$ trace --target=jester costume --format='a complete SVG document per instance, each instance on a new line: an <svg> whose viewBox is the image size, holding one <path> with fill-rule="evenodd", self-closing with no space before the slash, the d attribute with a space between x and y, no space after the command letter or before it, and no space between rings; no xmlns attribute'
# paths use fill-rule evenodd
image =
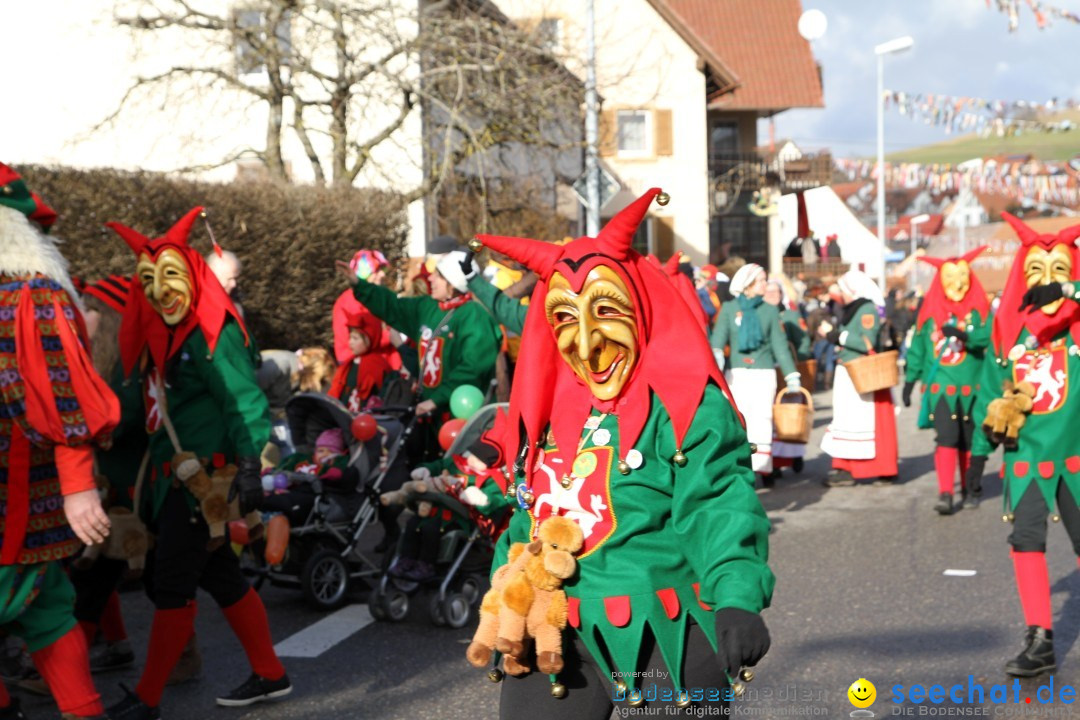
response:
<svg viewBox="0 0 1080 720"><path fill-rule="evenodd" d="M1048 515L1063 522L1077 554L1080 558L1080 455L1075 440L1080 417L1080 319L1080 296L1076 291L1080 275L1080 224L1053 235L1038 233L1008 213L1002 213L1022 241L992 324L990 356L983 365L982 388L976 402L975 421L981 424L988 414L990 402L1005 388L1031 390L1031 409L1014 444L1004 444L1004 518L1013 523L1009 540L1020 599L1028 629L1023 652L1005 665L1008 674L1027 677L1055 670L1049 576L1045 557ZM986 433L976 432L972 444L973 458L969 478L981 477L993 445Z"/></svg>
<svg viewBox="0 0 1080 720"><path fill-rule="evenodd" d="M570 692L564 700L554 699L548 676L535 673L507 679L502 690L502 717L608 718L614 698L641 702L641 673L653 668L670 674L657 685L724 690L742 665L754 665L768 648L768 634L759 614L769 602L775 580L767 564L769 522L753 490L754 479L746 434L698 321L661 270L631 249L632 237L659 189L652 189L613 218L596 238L583 237L563 246L516 238L478 236L481 243L525 265L540 277L529 306L503 444L508 457L516 457L513 492L517 508L498 546L494 566L505 564L511 542L531 542L546 518L561 516L577 521L585 538L576 574L562 584L569 599L564 668L558 678ZM720 696L703 699L722 705Z"/></svg>
<svg viewBox="0 0 1080 720"><path fill-rule="evenodd" d="M86 640L73 615L75 592L59 562L77 553L82 546L68 519L87 537L82 518L75 515L77 502L91 509L90 518L96 541L108 534L108 525L98 498L93 470L93 444L107 437L119 419L119 402L103 379L94 371L88 350L84 321L64 261L53 242L30 223L32 219L47 228L56 217L9 167L0 163L0 403L0 621L0 628L23 639L62 713L78 717L102 716L103 708L90 677ZM19 717L18 706L0 685L0 716Z"/></svg>
<svg viewBox="0 0 1080 720"><path fill-rule="evenodd" d="M349 331L360 331L368 340L368 352L362 355L350 356L337 367L328 394L342 402L351 413L358 414L367 408L369 400L381 390L386 375L392 370L384 355L374 350L385 327L380 319L367 312L348 317L345 322Z"/></svg>
<svg viewBox="0 0 1080 720"><path fill-rule="evenodd" d="M916 329L908 352L903 396L904 404L910 407L912 390L917 381L922 383L922 402L918 423L921 429L933 428L936 432L935 467L937 473L939 500L935 508L940 514L949 515L954 512L953 493L959 467L964 507L977 508L981 487L965 485L970 461L974 427L973 410L980 389L983 362L990 338L990 308L986 293L970 268L971 261L985 250L984 245L958 258L933 258L924 256L919 259L938 268L917 316Z"/></svg>
<svg viewBox="0 0 1080 720"><path fill-rule="evenodd" d="M210 544L208 526L192 493L180 479L174 459L182 449L209 465L208 472L232 463L236 468L232 494L238 496L242 515L257 508L263 497L259 456L268 440L270 429L268 402L255 382L253 350L240 315L187 237L202 208L194 208L160 238L152 240L119 223L108 223L134 251L137 261L133 290L129 295L120 329L121 361L128 376L137 370L144 383L142 397L149 436L151 470L141 494L140 512L157 541L145 569L155 609L145 670L135 692L109 711L127 720L159 717L158 708L166 681L194 631L195 595L200 586L214 598L246 651L253 673L247 682L218 700L220 705L237 706L287 694L292 688L272 645L266 613L260 598L248 585L228 543Z"/></svg>

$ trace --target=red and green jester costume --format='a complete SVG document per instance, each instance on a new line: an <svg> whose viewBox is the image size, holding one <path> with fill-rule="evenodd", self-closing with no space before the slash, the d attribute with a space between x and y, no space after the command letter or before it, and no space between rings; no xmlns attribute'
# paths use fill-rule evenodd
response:
<svg viewBox="0 0 1080 720"><path fill-rule="evenodd" d="M257 593L250 588L228 543L209 543L209 528L193 495L177 477L173 459L177 451L164 420L170 419L181 449L198 457L209 472L230 463L238 467L231 494L238 495L241 515L257 509L263 500L259 456L270 437L269 403L255 381L253 348L238 312L200 254L186 239L204 208L195 207L161 237L153 240L119 223L107 223L134 251L138 263L120 327L121 362L128 377L137 370L144 385L142 396L148 431L151 472L140 495L140 514L157 539L147 565L155 608L146 665L136 690L109 711L126 720L148 720L158 717L158 706L168 677L194 631L196 589L205 589L217 603L246 652L253 674L242 686L217 700L220 705L236 707L292 691L284 668L274 652L265 609Z"/></svg>
<svg viewBox="0 0 1080 720"><path fill-rule="evenodd" d="M769 522L755 494L747 435L699 322L663 271L631 248L633 235L660 190L653 188L613 218L596 238L582 237L564 246L518 238L478 236L480 243L527 266L540 277L530 302L511 400L504 452L514 458L516 511L497 547L493 568L505 564L510 543L533 541L546 518L563 515L579 523L585 538L576 574L565 582L569 627L563 641L565 666L558 679L570 690L565 700L555 699L546 674L507 678L502 690L502 717L537 717L552 711L571 718L608 718L614 699L639 703L651 694L640 673L654 670L660 696L672 700L671 690L698 688L689 700L722 704L728 699L728 683L744 665L754 665L768 649L768 633L759 614L769 603L775 579L767 564Z"/></svg>
<svg viewBox="0 0 1080 720"><path fill-rule="evenodd" d="M64 261L53 243L29 223L32 219L47 227L56 217L7 165L0 165L0 441L0 628L24 639L39 671L47 682L61 712L79 717L101 716L103 709L90 677L86 640L73 615L75 592L59 562L79 551L83 543L107 535L108 521L101 509L93 471L93 445L108 435L119 420L119 403L107 384L93 369L83 319ZM18 716L18 709L0 685L0 716ZM85 522L90 522L94 532L88 536Z"/></svg>
<svg viewBox="0 0 1080 720"><path fill-rule="evenodd" d="M1080 424L1080 297L1076 292L1080 278L1080 224L1054 234L1039 234L1010 214L1002 213L1022 241L992 324L990 355L983 368L982 390L977 399L975 417L980 426L987 415L990 401L1000 396L1003 387L1028 383L1034 388L1033 405L1014 446L1004 442L1004 519L1013 523L1009 541L1022 608L1028 629L1023 652L1005 665L1008 674L1026 677L1055 670L1048 568L1045 556L1048 515L1063 521L1076 553L1080 558L1080 450L1075 441L1075 430ZM980 431L974 436L971 477L981 477L994 442Z"/></svg>
<svg viewBox="0 0 1080 720"><path fill-rule="evenodd" d="M936 429L935 466L938 478L939 501L935 509L942 515L952 515L954 486L959 468L965 507L977 507L981 490L980 486L966 484L974 431L973 411L980 388L984 357L990 341L991 322L989 299L969 264L987 248L982 246L957 258L936 258L923 256L918 259L938 268L918 314L915 333L907 355L903 401L910 408L912 391L917 381L922 383L922 404L918 422L920 429Z"/></svg>

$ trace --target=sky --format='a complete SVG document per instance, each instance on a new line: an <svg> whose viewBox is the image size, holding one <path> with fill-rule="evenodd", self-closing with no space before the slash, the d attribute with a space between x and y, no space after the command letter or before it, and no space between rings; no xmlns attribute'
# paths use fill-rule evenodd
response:
<svg viewBox="0 0 1080 720"><path fill-rule="evenodd" d="M803 10L817 8L826 14L829 26L824 37L812 43L812 50L824 69L825 109L790 110L775 116L776 138L792 138L805 151L831 148L836 157L873 157L876 153L876 58L872 50L875 44L909 34L916 40L912 50L885 58L885 88L896 91L1044 102L1053 97L1080 99L1080 76L1076 54L1080 44L1080 25L1058 20L1040 31L1033 15L1024 2L1018 30L1010 34L1006 15L986 7L986 0L803 0ZM942 128L917 123L889 108L885 116L885 148L888 152L951 139ZM1080 0L1049 0L1052 5L1080 13ZM769 135L764 121L758 132L763 142ZM1080 151L1080 132L1076 141Z"/></svg>

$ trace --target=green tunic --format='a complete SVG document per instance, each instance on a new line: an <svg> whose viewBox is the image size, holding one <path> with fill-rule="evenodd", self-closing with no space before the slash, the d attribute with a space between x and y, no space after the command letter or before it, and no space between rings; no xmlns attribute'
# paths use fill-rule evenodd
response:
<svg viewBox="0 0 1080 720"><path fill-rule="evenodd" d="M906 356L905 380L910 383L919 382L923 384L924 403L933 413L943 398L948 407L969 418L981 383L985 354L990 342L991 323L975 311L962 319L951 315L945 324L959 327L969 334L967 341L958 346L949 344L937 329L935 320L929 319L916 331ZM928 428L933 425L924 423L923 427Z"/></svg>
<svg viewBox="0 0 1080 720"><path fill-rule="evenodd" d="M849 320L840 327L838 361L842 363L866 356L871 348L876 352L880 349L878 338L881 325L876 306L869 300L860 299L855 301L859 304L857 309Z"/></svg>
<svg viewBox="0 0 1080 720"><path fill-rule="evenodd" d="M778 309L774 306L763 302L755 309L761 324L763 339L762 343L757 349L745 353L738 350L737 345L733 340L738 337L738 323L741 319L741 312L737 301L724 302L711 334L711 344L714 349L722 351L729 343L731 347L728 369L740 368L770 370L779 365L784 376L797 372L788 344L786 333Z"/></svg>
<svg viewBox="0 0 1080 720"><path fill-rule="evenodd" d="M1076 428L1080 427L1080 364L1080 350L1066 330L1048 344L1010 357L1000 357L994 348L983 366L982 390L977 397L974 419L979 427L974 434L972 455L988 455L993 449L981 427L989 403L1000 396L1004 381L1020 382L1026 380L1035 386L1034 408L1020 431L1017 450L1004 452L1004 501L1006 510L1013 510L1031 484L1036 483L1042 492L1048 508L1054 510L1058 483L1064 481L1074 498L1080 498L1080 449L1075 441ZM1018 339L1018 345L1023 346L1030 335L1025 328Z"/></svg>
<svg viewBox="0 0 1080 720"><path fill-rule="evenodd" d="M168 414L177 432L183 450L194 453L213 466L227 464L242 456L259 457L269 439L271 428L268 400L256 383L252 352L244 343L243 333L235 321L227 320L223 327L214 354L210 355L205 337L198 328L190 334L173 360L175 365L167 375L166 399ZM150 436L151 461L155 471L153 482L143 496L148 498L149 506L143 508L144 517L153 521L156 517L172 483L171 463L175 450L164 427L159 427ZM198 507L194 497L184 489L190 507L194 510ZM148 417L155 411L147 407Z"/></svg>
<svg viewBox="0 0 1080 720"><path fill-rule="evenodd" d="M469 302L450 310L443 310L437 301L427 296L399 298L390 290L360 280L354 287L354 296L378 317L419 345L421 399L434 401L440 411L448 410L452 391L462 385L472 385L487 393L493 376L501 338L500 330L489 313L480 304Z"/></svg>
<svg viewBox="0 0 1080 720"><path fill-rule="evenodd" d="M482 304L494 317L497 323L505 327L507 331L521 336L529 306L520 300L511 298L506 295L494 285L479 275L468 281L468 287L474 298Z"/></svg>
<svg viewBox="0 0 1080 720"><path fill-rule="evenodd" d="M511 542L528 542L536 532L536 512L543 519L555 509L578 522L586 533L586 544L578 558L579 572L563 585L570 600L570 623L605 673L642 671L640 648L647 627L656 640L677 687L680 681L685 630L692 617L716 648L714 610L734 607L756 613L769 605L775 579L767 564L769 521L756 495L746 435L730 403L715 385L709 385L681 447L688 461L681 468L671 460L677 449L669 415L655 394L648 419L635 446L640 458L620 448L617 417L604 415L597 429L583 428L581 450L564 452L549 444L531 479L534 504L527 510L517 510L496 549L494 569L505 563ZM638 466L623 476L616 467L619 456ZM573 486L568 490L552 478L572 471ZM632 676L624 675L627 686L634 687ZM594 410L590 422L601 416Z"/></svg>

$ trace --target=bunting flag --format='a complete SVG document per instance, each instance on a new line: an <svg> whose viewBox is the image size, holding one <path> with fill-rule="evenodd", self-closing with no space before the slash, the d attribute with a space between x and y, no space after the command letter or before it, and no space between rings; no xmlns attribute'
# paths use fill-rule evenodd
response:
<svg viewBox="0 0 1080 720"><path fill-rule="evenodd" d="M1065 163L1044 162L1027 158L1012 159L976 159L959 165L907 163L885 163L885 180L888 187L909 189L924 188L935 193L951 193L966 190L982 194L996 195L1070 207L1080 207L1080 161ZM877 180L876 163L870 160L837 158L835 162L836 170L851 180Z"/></svg>
<svg viewBox="0 0 1080 720"><path fill-rule="evenodd" d="M1041 30L1050 25L1053 20L1058 20L1080 24L1080 15L1060 7L1036 0L993 0L986 0L987 8L994 8L1006 15L1008 19L1010 32L1015 32L1019 27L1021 8L1022 4L1026 5L1033 13L1037 27Z"/></svg>
<svg viewBox="0 0 1080 720"><path fill-rule="evenodd" d="M1068 119L1054 118L1053 114L1080 108L1080 102L1071 99L1063 100L1056 98L1044 102L995 100L966 96L954 96L935 93L913 93L889 90L884 93L885 109L894 109L900 114L929 125L942 127L947 135L956 132L1003 136L1034 132L1067 132L1077 128L1077 124Z"/></svg>

